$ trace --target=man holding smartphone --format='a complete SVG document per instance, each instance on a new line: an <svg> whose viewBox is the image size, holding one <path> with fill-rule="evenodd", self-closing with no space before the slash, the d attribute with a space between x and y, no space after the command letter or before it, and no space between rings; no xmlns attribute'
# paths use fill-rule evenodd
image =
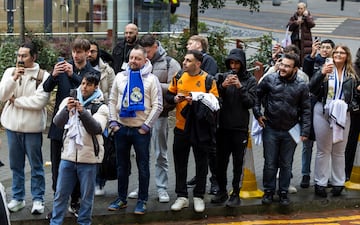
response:
<svg viewBox="0 0 360 225"><path fill-rule="evenodd" d="M102 162L104 151L102 134L107 124L109 112L108 107L103 103L103 95L101 91L98 87L99 81L99 76L90 72L85 74L80 87L77 89L71 89L70 97L64 99L61 104L59 110L54 118L54 123L58 126L66 130L64 138L64 146L61 158L57 188L54 200L52 216L50 224L55 225L62 224L65 215L69 197L78 180L80 181L81 199L81 206L79 211L78 224L91 224L91 214L94 202L95 182L96 178L97 164ZM93 144L98 142L98 145Z"/></svg>
<svg viewBox="0 0 360 225"><path fill-rule="evenodd" d="M100 78L100 72L99 72L92 68L91 64L86 61L90 50L90 42L86 39L80 38L76 38L72 44L72 60L66 61L59 57L57 65L55 64L53 72L44 83L44 90L47 92L51 92L57 87L56 97L53 117L55 116L59 109L60 104L64 98L69 97L70 89L77 88L81 83L81 81L85 73L90 72L97 74ZM52 182L53 180L52 188L55 194L58 174L58 170L61 157L61 152L63 145L63 129L58 127L52 122L49 129L48 138L51 138L50 144L52 168ZM78 184L74 190L71 200L71 204L69 208L70 212L77 216L80 207L79 200L80 195L79 186ZM47 216L51 217L51 213Z"/></svg>
<svg viewBox="0 0 360 225"><path fill-rule="evenodd" d="M311 54L305 56L303 66L303 71L308 75L309 79L320 69L325 62L328 57L331 57L334 46L335 48L335 44L332 40L328 39L321 41L320 42L320 38L316 38L312 45L312 49ZM300 185L301 188L307 188L310 186L311 162L312 154L312 150L315 138L313 126L313 107L317 101L316 97L311 94L311 106L312 104L311 111L311 130L309 138L303 142L302 157L302 179Z"/></svg>
<svg viewBox="0 0 360 225"><path fill-rule="evenodd" d="M31 210L31 214L40 214L44 212L45 179L44 174L42 152L42 133L46 126L46 114L45 107L49 99L50 94L43 90L42 81L39 85L37 79L40 72L40 66L35 62L37 58L37 49L33 42L24 42L17 51L17 66L8 68L3 75L0 85L0 101L5 102L5 105L1 115L1 123L6 130L9 150L9 160L12 173L12 199L7 206L11 212L16 212L25 207L25 175L24 171L25 163L25 157L28 158L31 169L31 193L33 202L33 206ZM45 79L50 75L44 71L43 78Z"/></svg>

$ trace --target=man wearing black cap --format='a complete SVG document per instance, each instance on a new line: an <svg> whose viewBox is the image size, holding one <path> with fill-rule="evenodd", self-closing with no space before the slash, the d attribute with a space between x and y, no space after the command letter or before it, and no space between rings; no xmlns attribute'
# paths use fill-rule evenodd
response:
<svg viewBox="0 0 360 225"><path fill-rule="evenodd" d="M240 49L232 49L225 61L226 67L231 71L224 73L220 73L216 75L217 85L222 105L219 116L219 127L217 131L217 172L216 176L219 187L219 191L211 201L213 203L224 203L228 198L226 187L227 185L227 170L230 154L232 154L233 160L233 178L232 183L233 191L226 205L229 207L235 207L240 205L240 200L239 196L245 151L248 139L249 109L254 106L256 97L256 81L254 77L247 73L246 66L246 57L244 51Z"/></svg>

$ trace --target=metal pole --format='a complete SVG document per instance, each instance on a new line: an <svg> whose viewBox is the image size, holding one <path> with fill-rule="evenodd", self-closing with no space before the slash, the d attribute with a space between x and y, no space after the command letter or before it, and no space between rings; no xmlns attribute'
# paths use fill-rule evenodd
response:
<svg viewBox="0 0 360 225"><path fill-rule="evenodd" d="M44 32L52 33L52 1L44 0Z"/></svg>
<svg viewBox="0 0 360 225"><path fill-rule="evenodd" d="M93 32L93 18L94 6L93 8L94 4L94 2L95 1L91 0L89 2L89 24L88 29L89 27L89 32Z"/></svg>
<svg viewBox="0 0 360 225"><path fill-rule="evenodd" d="M15 9L14 7L13 0L7 0L7 9L6 7L7 15L7 33L13 33L14 31L14 13Z"/></svg>
<svg viewBox="0 0 360 225"><path fill-rule="evenodd" d="M346 0L341 0L341 11L345 10L344 9L344 1Z"/></svg>

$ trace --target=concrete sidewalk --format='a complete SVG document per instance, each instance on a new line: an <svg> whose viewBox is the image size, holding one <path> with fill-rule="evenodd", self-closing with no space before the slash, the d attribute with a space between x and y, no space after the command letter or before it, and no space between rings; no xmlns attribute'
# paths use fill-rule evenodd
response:
<svg viewBox="0 0 360 225"><path fill-rule="evenodd" d="M338 208L348 208L358 207L360 200L360 192L345 190L342 196L338 197L319 198L314 195L314 190L312 186L307 189L302 189L298 186L301 180L301 153L302 143L298 146L294 157L293 172L294 177L291 182L298 188L298 193L289 195L292 202L291 206L287 208L282 208L276 202L270 207L262 206L260 198L256 199L242 199L242 203L241 207L233 209L227 208L222 205L210 204L211 195L205 195L206 209L204 213L195 213L193 209L192 196L192 191L189 190L190 207L179 212L173 212L169 209L176 197L174 190L175 188L175 177L173 165L172 150L173 131L169 132L169 160L170 164L169 173L169 187L168 191L171 199L169 203L159 203L157 199L157 194L154 182L154 162L153 151L151 151L151 174L149 192L149 200L147 206L148 210L146 214L142 216L134 215L133 211L135 207L136 201L129 199L127 208L116 212L107 211L108 204L115 199L117 195L117 181L108 181L105 187L106 193L104 197L96 197L93 212L93 224L114 224L137 223L145 223L160 221L175 221L201 219L217 216L227 216L243 214L286 213L302 211L314 211ZM28 162L26 164L26 207L22 210L16 213L11 213L11 220L12 224L36 225L49 224L45 218L46 214L51 211L52 206L53 194L51 187L51 170L49 166L45 166L46 180L45 213L41 215L32 215L30 212L32 205L30 193L30 174ZM7 142L5 132L0 132L0 139L2 140L1 155L1 159L5 164L0 170L1 175L0 182L5 186L8 200L10 199L11 189L11 175L9 167ZM254 164L258 188L262 189L262 172L263 164L262 147L253 145L252 151L254 158ZM131 175L129 185L129 192L137 187L137 169L134 165ZM44 157L44 163L50 159L49 141L44 133L43 155ZM194 165L191 153L188 171L188 177L191 178L194 174ZM64 224L75 224L77 219L68 213ZM232 171L231 164L228 169L228 173ZM136 160L132 157L133 166ZM232 176L228 176L229 181L231 182Z"/></svg>

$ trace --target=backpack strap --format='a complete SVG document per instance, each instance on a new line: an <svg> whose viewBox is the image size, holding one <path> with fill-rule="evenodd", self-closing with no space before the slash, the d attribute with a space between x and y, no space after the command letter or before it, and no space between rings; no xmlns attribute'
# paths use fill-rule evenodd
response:
<svg viewBox="0 0 360 225"><path fill-rule="evenodd" d="M90 110L92 115L96 113L100 107L105 103L102 102L98 102L100 103L92 103L85 108L91 109ZM94 147L94 151L96 158L99 154L100 148L99 143L96 137L96 135L92 135L92 138Z"/></svg>
<svg viewBox="0 0 360 225"><path fill-rule="evenodd" d="M44 75L45 71L43 69L39 69L39 71L37 75L36 82L36 89L37 89L39 85L40 85L43 80Z"/></svg>
<svg viewBox="0 0 360 225"><path fill-rule="evenodd" d="M169 70L170 66L170 62L172 58L170 56L166 55L167 68L167 72Z"/></svg>
<svg viewBox="0 0 360 225"><path fill-rule="evenodd" d="M211 89L213 82L213 77L211 75L207 74L206 77L205 81L205 85L206 93L210 93L209 92ZM175 74L175 78L176 82L180 79L184 71L182 70L184 69L180 69L176 75Z"/></svg>

